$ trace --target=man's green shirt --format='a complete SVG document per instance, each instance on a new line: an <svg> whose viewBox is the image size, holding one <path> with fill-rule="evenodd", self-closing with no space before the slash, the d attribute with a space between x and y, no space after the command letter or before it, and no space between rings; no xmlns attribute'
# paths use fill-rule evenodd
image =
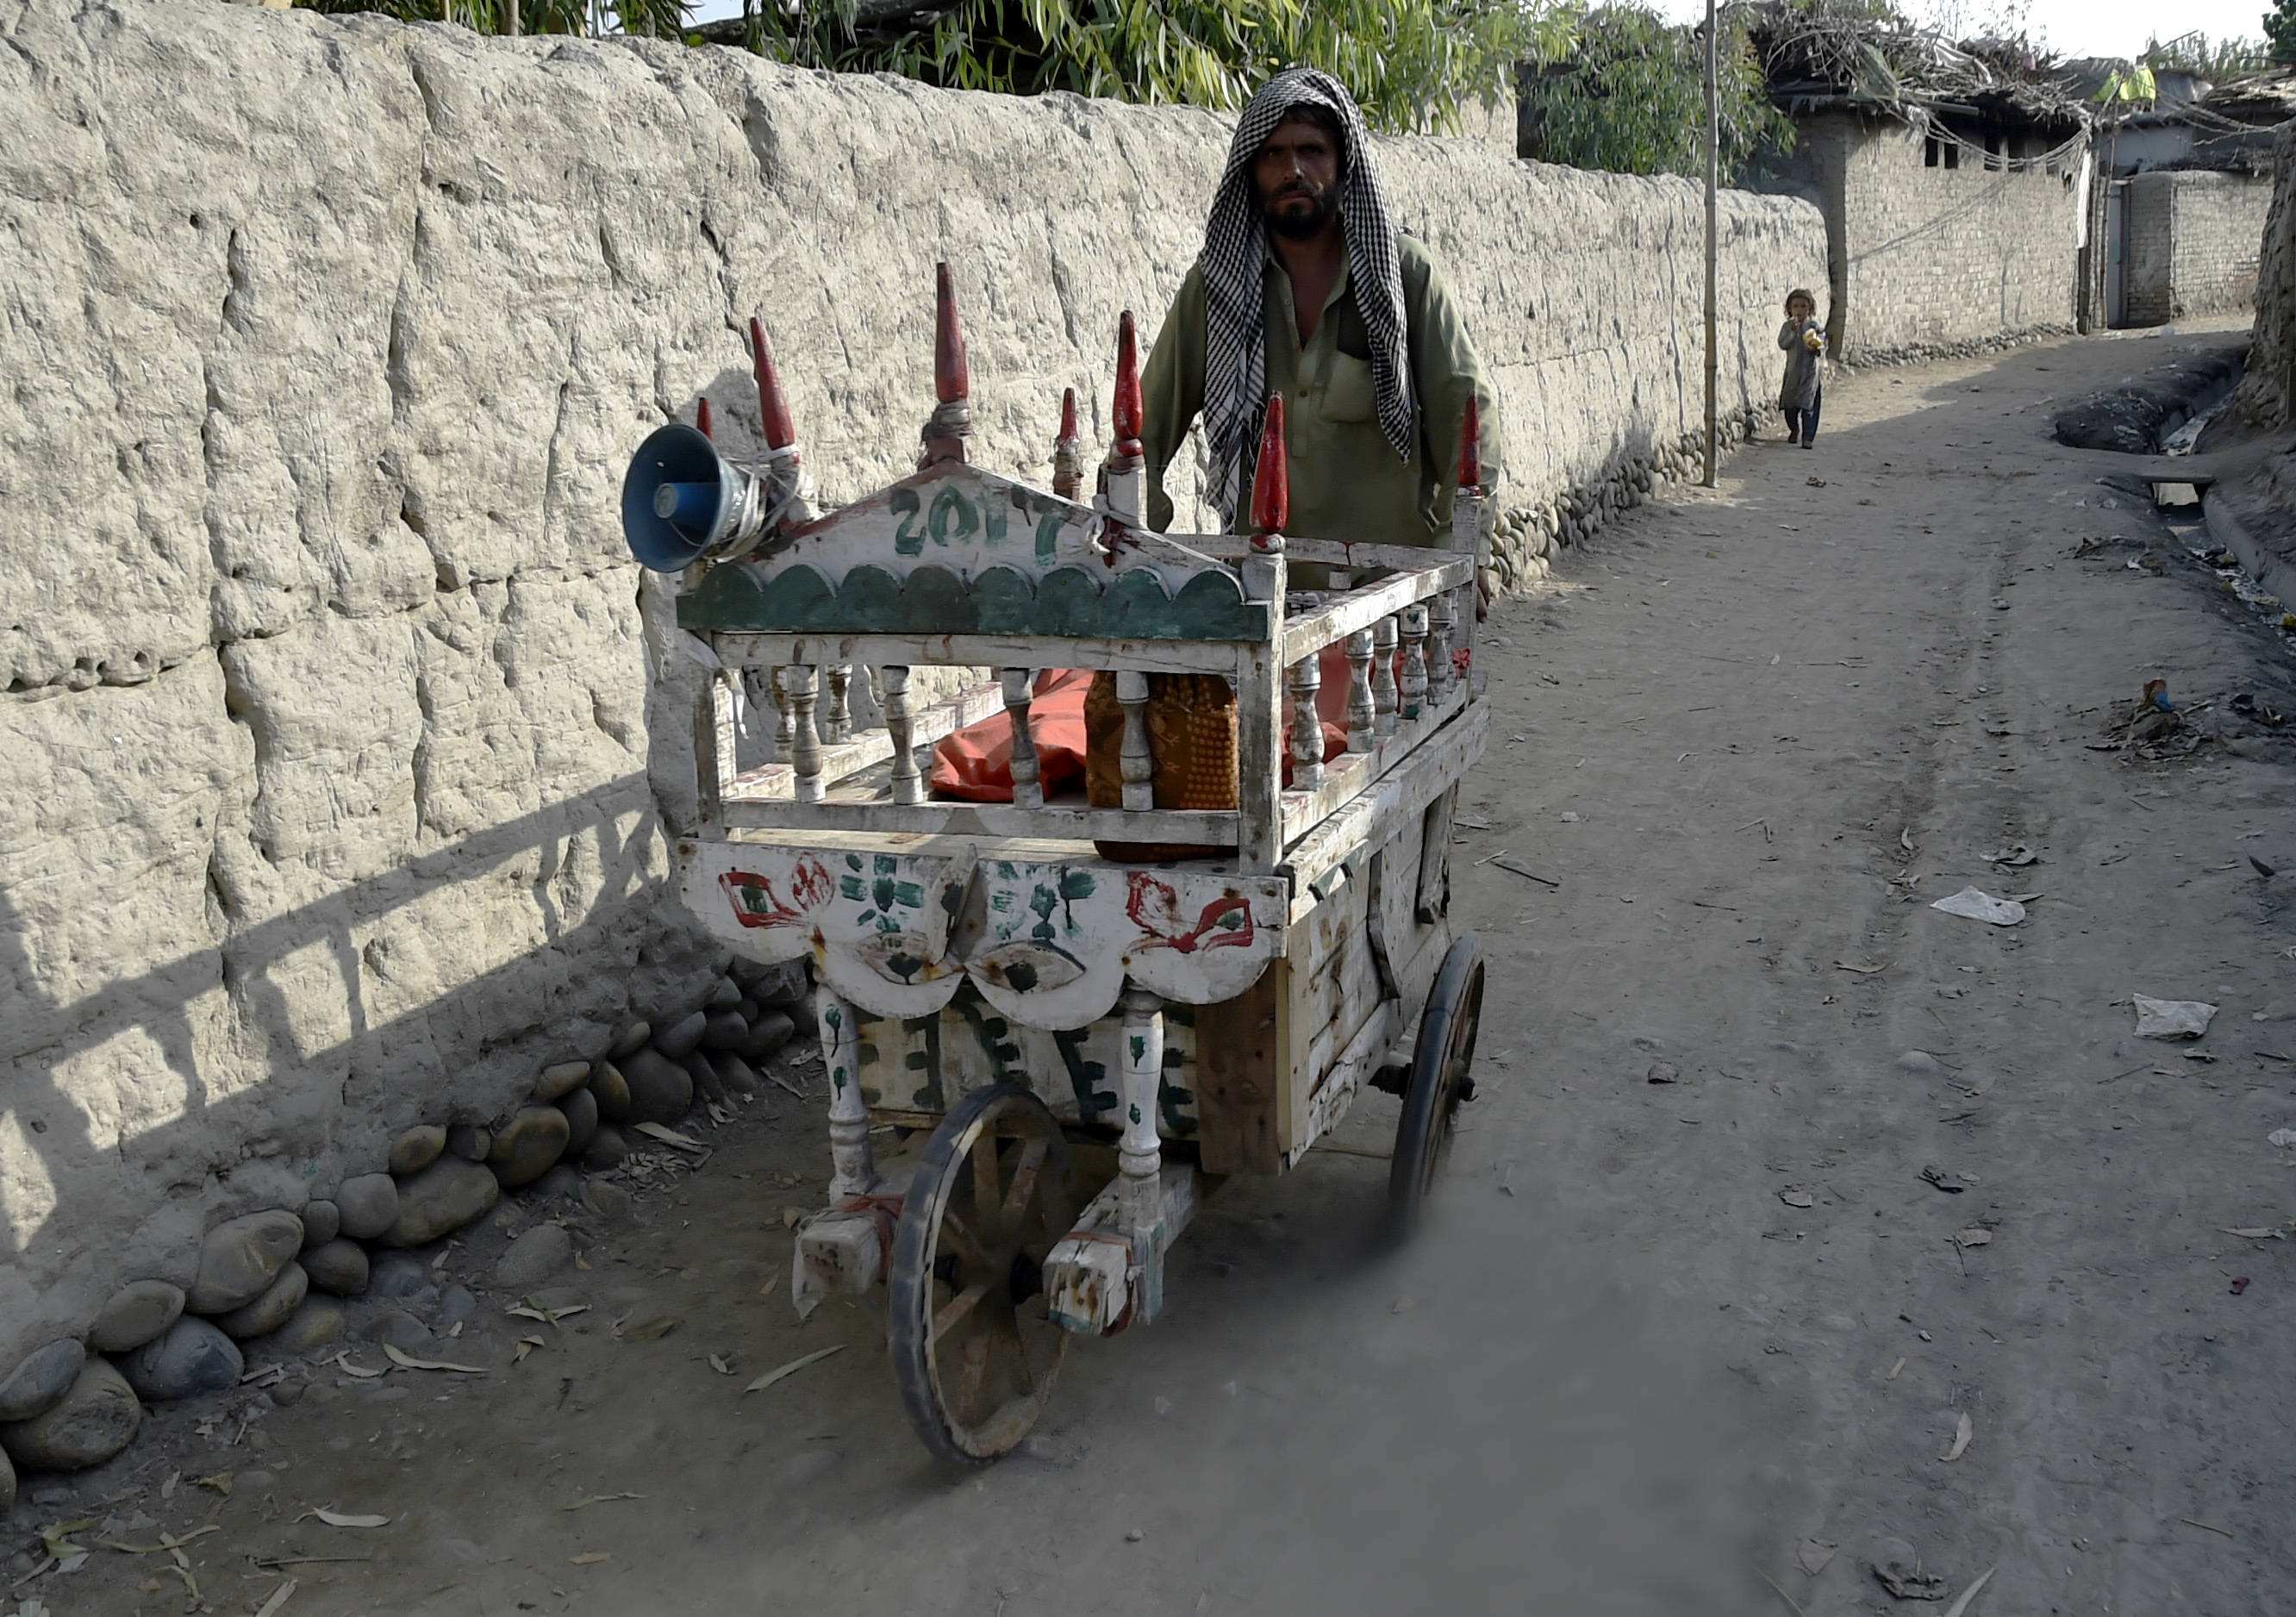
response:
<svg viewBox="0 0 2296 1617"><path fill-rule="evenodd" d="M1344 267L1306 344L1301 345L1290 280L1271 251L1265 259L1263 317L1267 390L1285 398L1291 501L1287 533L1304 538L1439 547L1447 546L1465 404L1471 390L1480 399L1485 488L1496 490L1500 442L1495 401L1477 354L1439 268L1424 246L1407 235L1399 241L1415 418L1412 456L1404 459L1388 444L1378 422L1366 332ZM1207 344L1206 298L1201 267L1192 267L1164 321L1144 375L1149 521L1159 531L1168 528L1174 513L1162 477L1202 406ZM1234 527L1249 522L1248 489Z"/></svg>

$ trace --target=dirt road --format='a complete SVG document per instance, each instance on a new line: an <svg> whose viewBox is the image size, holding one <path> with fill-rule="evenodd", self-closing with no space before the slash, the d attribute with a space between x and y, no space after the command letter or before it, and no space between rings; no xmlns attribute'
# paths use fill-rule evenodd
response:
<svg viewBox="0 0 2296 1617"><path fill-rule="evenodd" d="M1893 1599L1875 1560L1951 1599L1996 1568L1967 1613L2262 1613L2296 1606L2288 1377L2296 1279L2289 1240L2241 1236L2296 1219L2296 1154L2266 1137L2296 1123L2293 748L2228 708L2235 693L2296 715L2296 670L2279 637L2170 544L2148 505L2093 482L2046 439L2046 406L2157 361L2172 339L2058 344L1984 362L1837 379L1816 450L1759 444L1733 459L1720 491L1675 490L1568 560L1551 592L1505 609L1489 652L1499 710L1492 753L1467 787L1458 889L1492 961L1479 1081L1438 1227L1397 1260L1365 1253L1385 1164L1330 1152L1281 1183L1231 1187L1185 1240L1165 1321L1070 1353L1049 1419L1021 1457L960 1479L933 1470L907 1432L884 1365L877 1312L837 1304L800 1327L786 1300L782 1207L812 1204L824 1158L810 1107L729 1128L710 1163L641 1198L633 1221L583 1223L589 1268L562 1276L590 1310L548 1325L483 1310L436 1355L490 1372L322 1373L298 1402L183 1411L171 1439L37 1514L108 1514L123 1541L215 1525L185 1551L209 1610L249 1613L295 1579L277 1617L341 1613L1753 1613L1827 1614L1945 1609ZM167 1555L104 1552L32 1589L58 1613L182 1611ZM2220 1006L2196 1046L2136 1039L2132 993ZM2152 677L2186 714L2152 749L2102 751ZM2023 921L1999 928L1929 907L1964 886L2029 898ZM1394 1104L1372 1096L1338 1137L1378 1150ZM746 1396L760 1372L832 1345L842 1351ZM315 1506L390 1518L369 1530L303 1517ZM1478 862L1505 850L1558 886Z"/></svg>

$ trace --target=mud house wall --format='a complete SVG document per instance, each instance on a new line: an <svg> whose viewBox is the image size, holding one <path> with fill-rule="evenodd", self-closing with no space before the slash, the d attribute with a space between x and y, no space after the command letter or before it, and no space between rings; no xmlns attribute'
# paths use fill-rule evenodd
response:
<svg viewBox="0 0 2296 1617"><path fill-rule="evenodd" d="M2236 406L2248 420L2259 427L2277 427L2296 419L2296 120L2282 125L2272 154L2270 202L2260 231L2255 320L2248 368L2235 395Z"/></svg>
<svg viewBox="0 0 2296 1617"><path fill-rule="evenodd" d="M625 556L615 515L621 468L644 432L708 390L736 448L755 425L742 322L770 321L809 459L833 499L903 470L930 404L931 266L952 260L971 336L980 461L1043 477L1064 384L1104 423L1119 310L1155 322L1194 252L1229 126L1207 113L968 95L778 69L728 50L546 38L483 42L457 29L238 6L30 0L0 55L0 644L9 744L0 754L0 1374L28 1345L76 1332L126 1277L188 1278L202 1229L232 1214L327 1194L410 1123L498 1116L550 1059L594 1054L625 1021L706 981L700 951L664 897L666 841L691 800L690 715L659 599ZM1694 186L1539 169L1466 141L1396 145L1386 159L1400 210L1446 259L1503 393L1517 500L1554 497L1693 431L1701 406L1699 198ZM1723 208L1724 405L1756 405L1774 388L1773 284L1818 272L1821 224L1808 205L1731 195Z"/></svg>
<svg viewBox="0 0 2296 1617"><path fill-rule="evenodd" d="M2258 288L2259 251L2272 192L2271 177L2197 170L2143 173L2125 182L2124 323L2130 326L2156 325L2179 317L2237 311L2254 307Z"/></svg>
<svg viewBox="0 0 2296 1617"><path fill-rule="evenodd" d="M1829 327L1844 357L1861 362L1939 350L2011 336L2068 329L2075 315L2077 197L2071 170L1988 168L1981 152L1961 151L1956 167L1929 163L1928 137L1903 124L1828 113L1802 120L1802 148L1816 180L1829 229L1829 279L1835 308ZM2015 155L2038 143L2028 136Z"/></svg>

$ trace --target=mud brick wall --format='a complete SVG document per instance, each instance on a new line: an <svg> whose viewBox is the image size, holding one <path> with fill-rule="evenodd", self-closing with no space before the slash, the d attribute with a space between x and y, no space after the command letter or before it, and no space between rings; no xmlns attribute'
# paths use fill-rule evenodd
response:
<svg viewBox="0 0 2296 1617"><path fill-rule="evenodd" d="M1801 158L1812 175L1829 229L1829 330L1841 357L1857 364L1956 351L2014 336L2068 331L2075 316L2077 200L2073 167L2057 171L1987 167L1981 152L1961 150L1956 168L1931 162L1930 137L1902 124L1830 114L1804 120ZM2027 156L2030 140L2010 153Z"/></svg>
<svg viewBox="0 0 2296 1617"><path fill-rule="evenodd" d="M952 260L970 332L980 460L1043 477L1063 385L1077 386L1103 426L1119 310L1154 324L1193 254L1231 126L1203 112L972 95L780 69L728 50L554 38L487 42L455 28L210 4L31 0L12 11L0 77L0 1374L30 1346L78 1332L123 1279L190 1280L203 1232L228 1217L328 1197L412 1124L500 1120L547 1063L595 1057L630 1020L709 990L714 962L664 898L668 841L692 805L690 673L618 533L619 479L646 431L710 394L725 439L746 447L756 422L742 329L752 312L771 323L810 462L831 498L849 497L904 469L929 407L932 264ZM1385 155L1399 209L1448 264L1505 400L1513 499L1525 506L1640 475L1699 423L1702 207L1695 186L1531 168L1469 141L1398 143ZM1821 221L1808 204L1732 194L1723 209L1724 406L1751 410L1775 389L1775 287L1823 272Z"/></svg>
<svg viewBox="0 0 2296 1617"><path fill-rule="evenodd" d="M2124 322L2130 326L2156 325L2181 317L2237 311L2253 307L2257 297L2259 254L2272 194L2271 177L2204 171L2164 171L2136 175L2126 183L2123 218L2126 234Z"/></svg>

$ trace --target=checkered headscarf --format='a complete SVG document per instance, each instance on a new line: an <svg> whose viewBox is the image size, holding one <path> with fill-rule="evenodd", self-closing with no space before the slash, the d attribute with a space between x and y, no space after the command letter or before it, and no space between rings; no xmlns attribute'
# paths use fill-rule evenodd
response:
<svg viewBox="0 0 2296 1617"><path fill-rule="evenodd" d="M1255 156L1289 111L1306 103L1335 113L1342 127L1339 215L1346 242L1352 291L1369 340L1378 420L1383 435L1400 457L1410 456L1414 420L1398 237L1364 119L1350 94L1336 79L1316 70L1295 67L1280 70L1252 99L1242 115L1210 216L1200 263L1207 294L1207 356L1202 417L1211 457L1211 498L1231 523L1242 497L1245 469L1253 454L1266 385L1263 281L1266 235L1253 171Z"/></svg>

